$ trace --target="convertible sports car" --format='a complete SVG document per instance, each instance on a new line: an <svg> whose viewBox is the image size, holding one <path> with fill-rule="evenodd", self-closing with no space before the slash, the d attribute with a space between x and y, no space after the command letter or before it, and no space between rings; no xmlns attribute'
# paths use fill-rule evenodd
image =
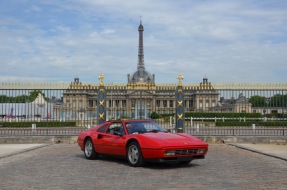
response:
<svg viewBox="0 0 287 190"><path fill-rule="evenodd" d="M208 144L197 138L184 133L170 133L165 130L150 120L122 120L118 121L109 121L79 133L78 138L78 144L87 159L96 159L100 154L105 155L113 155L126 157L130 165L134 167L141 166L147 161L155 161L164 162L175 161L179 163L186 164L190 163L194 159L204 159L208 149Z"/></svg>

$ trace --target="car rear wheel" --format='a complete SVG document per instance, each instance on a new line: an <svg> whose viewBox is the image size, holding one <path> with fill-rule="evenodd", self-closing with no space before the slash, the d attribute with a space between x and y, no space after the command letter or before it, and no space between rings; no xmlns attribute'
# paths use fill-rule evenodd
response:
<svg viewBox="0 0 287 190"><path fill-rule="evenodd" d="M138 143L134 141L135 142L132 142L128 145L127 150L127 158L130 165L134 167L138 167L143 165L144 163L144 161L139 144Z"/></svg>
<svg viewBox="0 0 287 190"><path fill-rule="evenodd" d="M86 158L89 159L94 159L98 157L98 155L94 149L93 143L91 139L90 138L86 140L85 143L84 153Z"/></svg>

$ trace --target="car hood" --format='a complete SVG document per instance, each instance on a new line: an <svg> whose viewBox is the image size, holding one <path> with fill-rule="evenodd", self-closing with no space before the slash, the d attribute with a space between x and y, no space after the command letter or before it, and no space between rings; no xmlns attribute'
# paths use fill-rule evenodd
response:
<svg viewBox="0 0 287 190"><path fill-rule="evenodd" d="M204 145L204 146L208 144L205 142L195 137L191 136L187 134L179 133L167 133L160 132L156 133L146 133L142 134L147 140L146 144L150 144L148 142L150 142L154 144L152 145L157 145L162 147L167 146L175 146L173 147L181 146L200 145L200 146Z"/></svg>

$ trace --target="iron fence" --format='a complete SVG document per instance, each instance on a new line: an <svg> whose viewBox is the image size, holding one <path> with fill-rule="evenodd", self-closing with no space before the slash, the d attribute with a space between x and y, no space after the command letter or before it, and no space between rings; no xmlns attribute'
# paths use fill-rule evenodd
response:
<svg viewBox="0 0 287 190"><path fill-rule="evenodd" d="M183 85L183 101L179 102L176 97L177 93L177 84L150 85L145 85L129 86L125 84L106 84L104 90L104 102L98 101L99 84L65 83L0 83L0 136L23 135L76 135L82 130L89 128L98 124L100 115L98 108L103 103L105 110L105 120L120 119L151 119L168 130L173 131L177 130L176 122L177 110L178 105L184 107L184 113L181 118L184 122L184 131L194 135L210 135L214 136L218 135L239 136L285 136L287 123L286 121L287 105L287 84L213 84L205 82L206 83Z"/></svg>
<svg viewBox="0 0 287 190"><path fill-rule="evenodd" d="M196 136L287 136L287 128L262 128L239 127L201 127L203 128L197 127L186 127L184 132ZM88 128L77 127L73 128L67 128L63 127L61 128L0 128L0 136L6 136L4 137L15 136L77 136L80 131L87 130ZM176 128L167 127L163 127L167 130L171 132L176 132Z"/></svg>

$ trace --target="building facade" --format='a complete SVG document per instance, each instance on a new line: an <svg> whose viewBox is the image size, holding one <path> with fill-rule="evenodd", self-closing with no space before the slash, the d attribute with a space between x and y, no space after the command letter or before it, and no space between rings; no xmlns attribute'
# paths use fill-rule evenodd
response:
<svg viewBox="0 0 287 190"><path fill-rule="evenodd" d="M169 114L175 112L176 104L176 84L171 84L157 85L155 82L155 74L150 74L145 68L144 57L143 34L144 28L141 21L138 29L139 33L138 54L137 70L134 73L126 75L128 80L126 84L108 84L105 86L106 90L106 109L108 118L128 117L137 119L140 118L149 118L151 113L155 112L161 114ZM95 116L94 112L96 112L98 103L97 100L98 86L85 86L80 82L79 78L75 78L68 89L63 94L63 109L68 113L69 113L67 117L71 118L87 116L91 117ZM187 86L184 87L184 95L185 99L183 103L186 112L193 111L208 111L217 105L219 94L212 86L205 77L202 82L195 87Z"/></svg>

